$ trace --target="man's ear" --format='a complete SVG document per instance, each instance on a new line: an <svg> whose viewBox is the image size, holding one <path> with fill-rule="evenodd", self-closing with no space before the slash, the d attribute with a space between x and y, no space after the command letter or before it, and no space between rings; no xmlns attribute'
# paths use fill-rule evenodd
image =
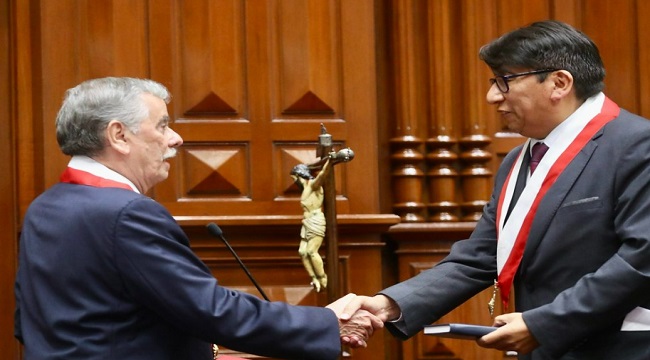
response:
<svg viewBox="0 0 650 360"><path fill-rule="evenodd" d="M552 92L551 98L554 100L559 100L564 97L568 95L573 89L573 77L569 71L563 70L554 71L550 76L554 86Z"/></svg>
<svg viewBox="0 0 650 360"><path fill-rule="evenodd" d="M130 145L128 139L129 131L126 125L121 122L117 120L111 120L108 125L105 131L106 136L106 140L109 146L119 152L123 154L128 154L130 151Z"/></svg>

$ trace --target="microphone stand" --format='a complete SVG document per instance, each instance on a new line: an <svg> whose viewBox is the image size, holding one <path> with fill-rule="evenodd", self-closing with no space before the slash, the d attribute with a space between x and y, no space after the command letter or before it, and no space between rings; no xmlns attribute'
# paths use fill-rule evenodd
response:
<svg viewBox="0 0 650 360"><path fill-rule="evenodd" d="M268 297L254 278L248 269L225 238L221 229L214 223L209 223L207 226L208 231L213 235L221 239L231 253L238 262L240 266L257 289L262 296L266 301L270 301Z"/></svg>

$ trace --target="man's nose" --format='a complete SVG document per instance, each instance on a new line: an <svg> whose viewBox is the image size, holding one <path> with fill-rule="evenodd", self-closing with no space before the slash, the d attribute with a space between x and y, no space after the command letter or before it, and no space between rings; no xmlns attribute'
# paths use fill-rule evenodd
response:
<svg viewBox="0 0 650 360"><path fill-rule="evenodd" d="M182 145L183 144L183 140L181 136L171 128L168 128L169 132L170 130L172 134L170 138L169 145L171 147L178 147Z"/></svg>
<svg viewBox="0 0 650 360"><path fill-rule="evenodd" d="M488 90L486 95L486 99L489 104L495 104L504 100L504 95L498 88L496 84L497 83L493 83Z"/></svg>

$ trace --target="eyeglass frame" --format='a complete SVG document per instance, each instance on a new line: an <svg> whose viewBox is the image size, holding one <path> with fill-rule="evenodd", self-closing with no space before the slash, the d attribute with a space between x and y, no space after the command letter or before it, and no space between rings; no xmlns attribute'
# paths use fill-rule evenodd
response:
<svg viewBox="0 0 650 360"><path fill-rule="evenodd" d="M525 72L506 75L500 75L489 79L490 85L496 84L498 90L503 93L509 93L509 85L508 81L513 78L515 78L523 76L539 74L557 71L562 69L539 69ZM501 79L505 87L505 91L500 87L498 79Z"/></svg>

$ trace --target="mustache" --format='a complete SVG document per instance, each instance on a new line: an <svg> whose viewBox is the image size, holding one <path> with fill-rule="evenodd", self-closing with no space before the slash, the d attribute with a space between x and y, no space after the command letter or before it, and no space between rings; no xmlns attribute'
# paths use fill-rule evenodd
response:
<svg viewBox="0 0 650 360"><path fill-rule="evenodd" d="M175 148L171 148L167 150L163 156L163 160L166 160L175 157L177 154L177 149Z"/></svg>

